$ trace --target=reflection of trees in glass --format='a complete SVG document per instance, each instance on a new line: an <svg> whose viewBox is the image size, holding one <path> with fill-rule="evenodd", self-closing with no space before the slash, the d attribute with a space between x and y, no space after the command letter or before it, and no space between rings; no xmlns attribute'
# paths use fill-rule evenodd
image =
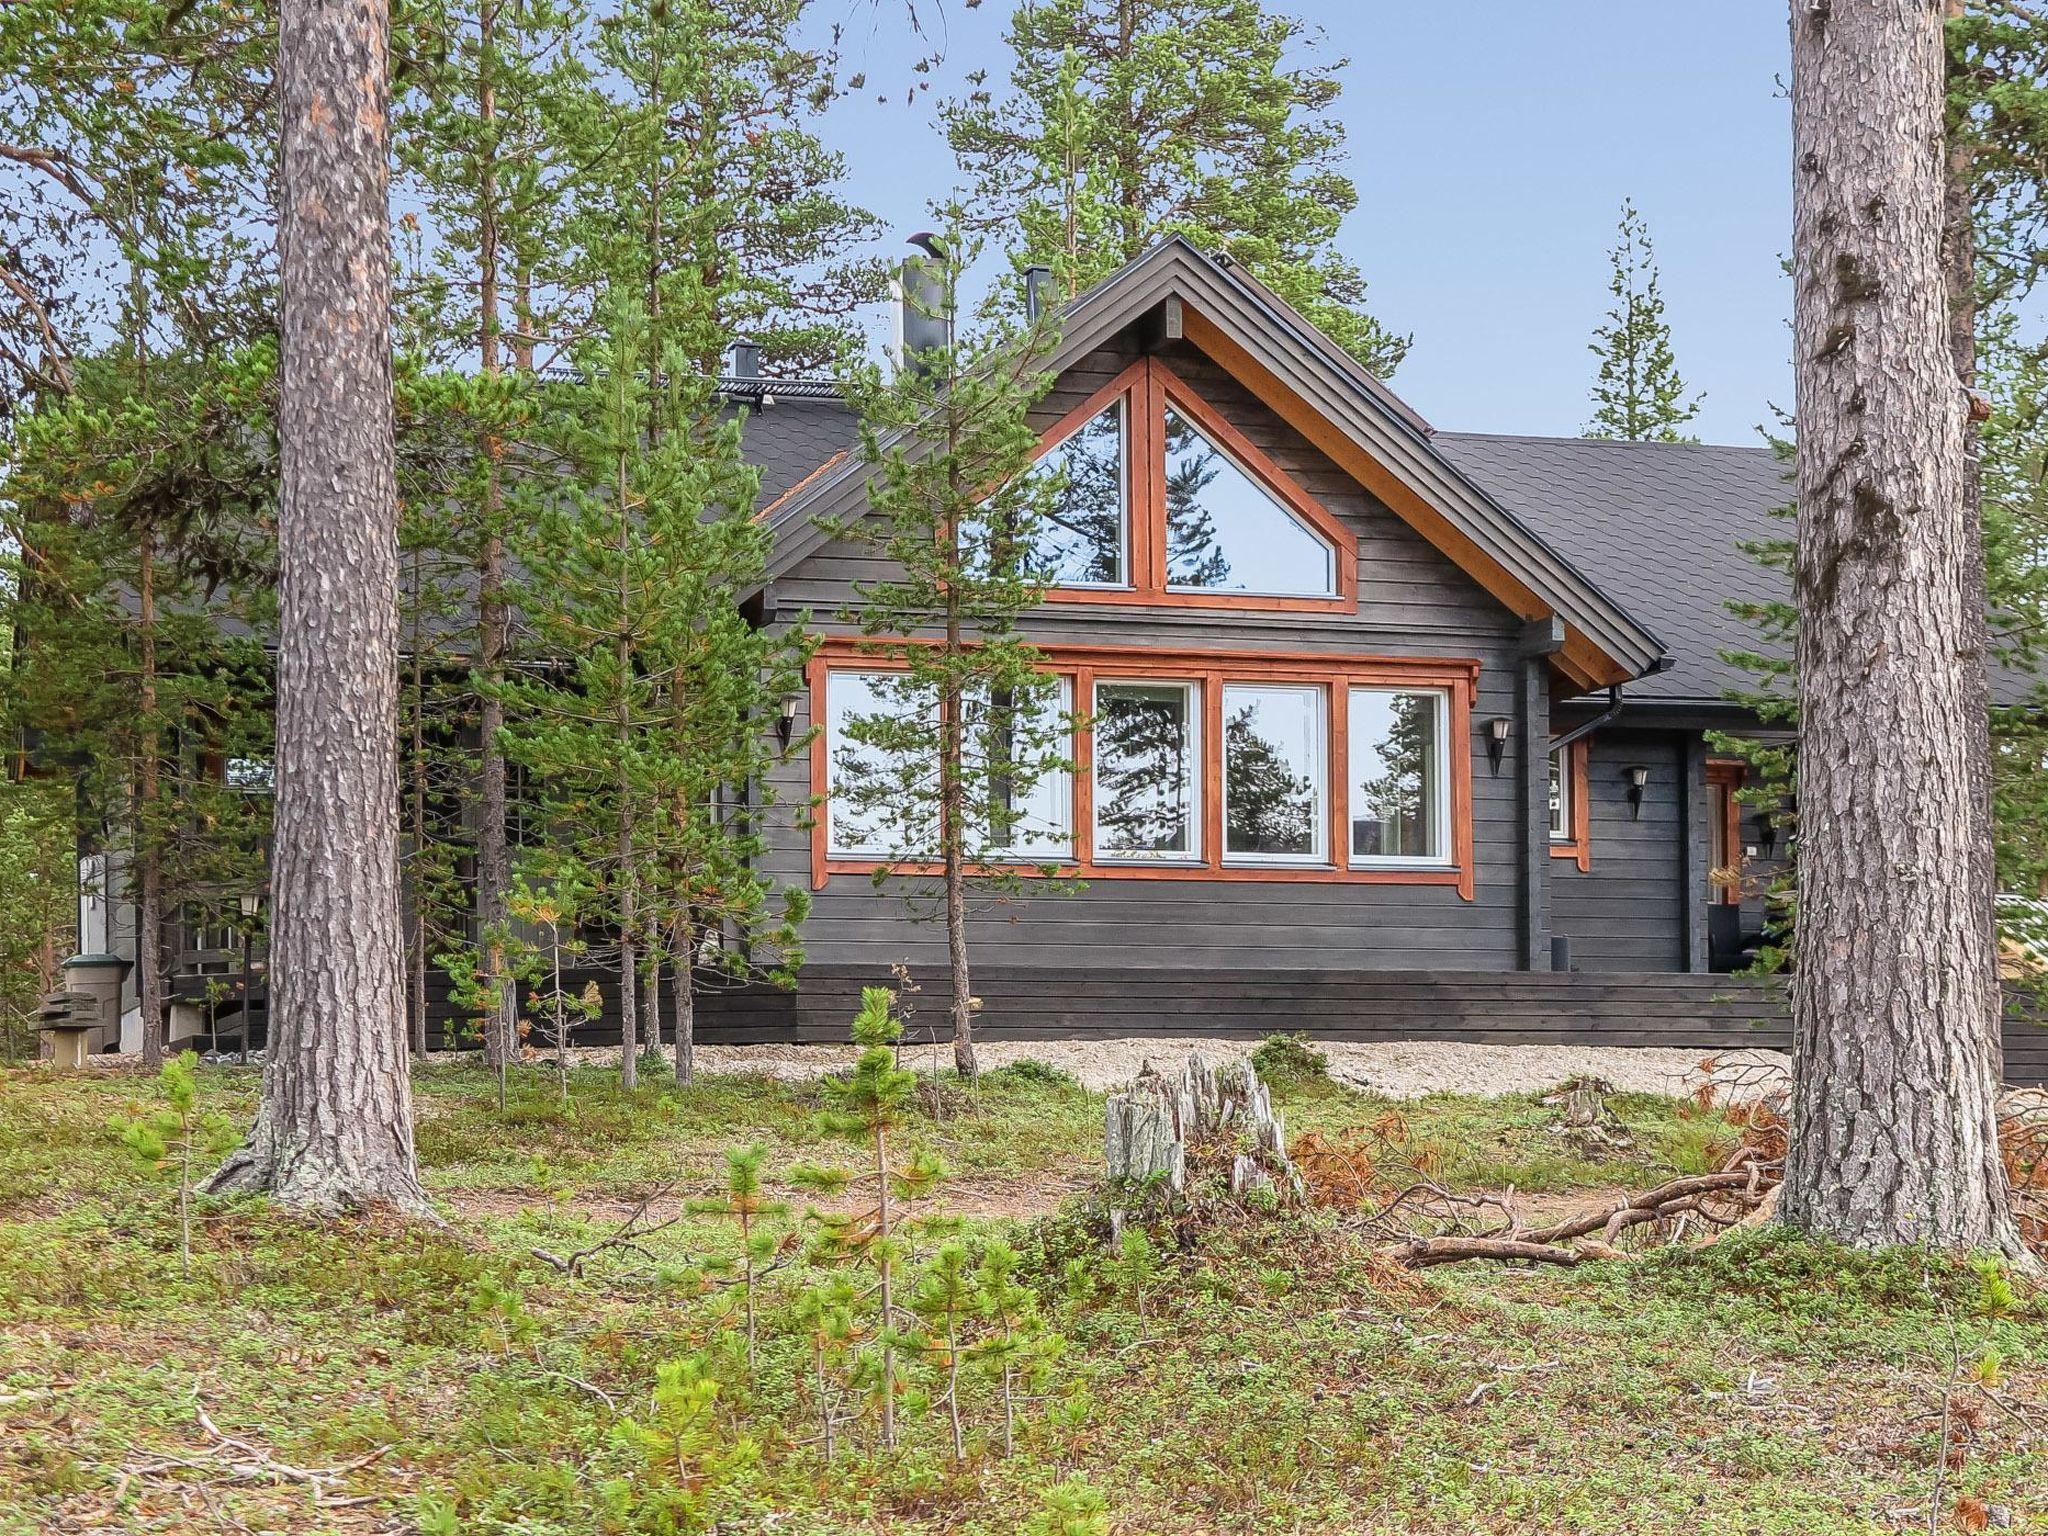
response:
<svg viewBox="0 0 2048 1536"><path fill-rule="evenodd" d="M1206 439L1173 410L1165 412L1165 485L1167 536L1167 582L1171 586L1205 588L1222 587L1230 583L1232 564L1222 548L1217 525L1203 494L1225 468L1236 471Z"/></svg>
<svg viewBox="0 0 2048 1536"><path fill-rule="evenodd" d="M939 840L932 804L937 784L938 709L932 689L900 674L833 672L829 683L831 726L829 750L831 842L834 850L908 862L935 860ZM1062 755L1070 737L1064 683L1049 676L1027 693L1014 689L968 694L963 725L963 759L973 770L973 781L963 794L963 817L972 830L977 860L1002 857L1059 858L1071 855L1068 778Z"/></svg>
<svg viewBox="0 0 2048 1536"><path fill-rule="evenodd" d="M931 812L932 762L930 739L936 732L935 695L905 675L885 673L833 673L829 679L831 843L837 850L911 859L931 859L937 849L936 822Z"/></svg>
<svg viewBox="0 0 2048 1536"><path fill-rule="evenodd" d="M1106 685L1098 689L1094 727L1094 776L1098 851L1109 854L1193 852L1189 795L1193 746L1189 718L1189 693L1179 686Z"/></svg>
<svg viewBox="0 0 2048 1536"><path fill-rule="evenodd" d="M1032 554L1036 578L1050 584L1094 583L1115 584L1123 582L1124 483L1122 409L1120 401L1099 414L1038 460L1038 473L1063 475L1063 481L1038 527Z"/></svg>
<svg viewBox="0 0 2048 1536"><path fill-rule="evenodd" d="M1228 852L1305 855L1314 853L1316 844L1316 797L1313 777L1297 772L1284 746L1259 732L1257 704L1248 704L1228 714L1225 724L1225 766L1227 822L1226 847Z"/></svg>
<svg viewBox="0 0 2048 1536"><path fill-rule="evenodd" d="M1379 741L1364 741L1353 751L1357 766L1366 767L1376 758L1379 771L1359 781L1353 816L1353 853L1363 856L1422 858L1436 856L1434 822L1437 707L1434 695L1400 694L1389 696L1359 696L1360 708L1368 697L1385 704L1388 722Z"/></svg>

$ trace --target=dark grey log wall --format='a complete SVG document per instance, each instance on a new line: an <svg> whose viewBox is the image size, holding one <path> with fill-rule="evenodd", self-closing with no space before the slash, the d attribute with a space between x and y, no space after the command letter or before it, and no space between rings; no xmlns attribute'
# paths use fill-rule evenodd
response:
<svg viewBox="0 0 2048 1536"><path fill-rule="evenodd" d="M1284 422L1196 352L1176 345L1166 360L1255 443L1354 531L1360 544L1358 615L1044 605L1029 618L1028 630L1046 643L1140 644L1175 649L1287 650L1477 658L1481 663L1471 754L1477 872L1475 902L1443 886L1098 880L1075 897L1027 900L982 914L972 941L982 965L1303 968L1317 967L1511 969L1517 965L1516 788L1512 757L1498 777L1490 772L1480 734L1487 718L1517 715L1514 659L1521 623ZM875 890L863 875L835 875L817 899L806 933L807 953L818 965L882 965L902 959L929 982L943 963L943 934L935 924L909 922L900 897ZM845 631L835 616L854 599L854 583L881 575L870 550L833 543L775 584L777 615L809 611L817 629ZM1139 355L1134 339L1091 355L1064 379L1039 414L1048 423L1090 395ZM780 881L809 882L809 839L780 816L767 869ZM794 767L776 785L787 804L808 795L807 778Z"/></svg>
<svg viewBox="0 0 2048 1536"><path fill-rule="evenodd" d="M1582 873L1571 860L1553 860L1551 903L1552 931L1570 939L1573 967L1584 972L1672 972L1688 970L1690 947L1685 938L1687 861L1682 850L1689 830L1682 818L1686 800L1680 789L1687 758L1682 737L1671 731L1629 731L1618 724L1591 737L1588 768L1591 869ZM1630 807L1628 769L1637 764L1650 769L1639 818Z"/></svg>

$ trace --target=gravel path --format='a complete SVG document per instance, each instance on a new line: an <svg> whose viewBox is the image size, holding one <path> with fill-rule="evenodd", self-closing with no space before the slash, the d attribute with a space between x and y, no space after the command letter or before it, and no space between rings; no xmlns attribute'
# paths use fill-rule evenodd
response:
<svg viewBox="0 0 2048 1536"><path fill-rule="evenodd" d="M1708 1051L1625 1047L1496 1045L1448 1042L1353 1043L1314 1042L1330 1061L1332 1077L1353 1087L1400 1100L1446 1092L1492 1096L1541 1091L1580 1074L1604 1079L1619 1090L1685 1095L1700 1083ZM1163 1063L1196 1049L1218 1059L1248 1055L1257 1041L1135 1036L1124 1039L978 1043L983 1070L1028 1058L1059 1068L1097 1092L1127 1084L1148 1058ZM695 1053L700 1070L710 1073L753 1073L794 1081L807 1080L847 1066L856 1054L849 1046L766 1044L753 1046L700 1045ZM1754 1050L1713 1055L1724 1071L1742 1066L1745 1089L1754 1091L1783 1082L1790 1059L1780 1052ZM950 1048L912 1047L912 1065L950 1067ZM580 1062L616 1061L616 1049L592 1048L574 1052Z"/></svg>

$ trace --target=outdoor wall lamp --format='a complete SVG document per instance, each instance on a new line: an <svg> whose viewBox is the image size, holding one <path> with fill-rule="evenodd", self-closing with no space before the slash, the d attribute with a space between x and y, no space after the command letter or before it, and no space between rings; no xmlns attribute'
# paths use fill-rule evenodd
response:
<svg viewBox="0 0 2048 1536"><path fill-rule="evenodd" d="M798 701L797 695L793 693L784 695L780 701L780 708L777 723L777 732L781 745L786 748L791 742Z"/></svg>
<svg viewBox="0 0 2048 1536"><path fill-rule="evenodd" d="M1511 732L1511 721L1506 717L1493 717L1487 721L1487 753L1491 775L1497 776L1500 772L1506 748Z"/></svg>
<svg viewBox="0 0 2048 1536"><path fill-rule="evenodd" d="M1778 836L1778 829L1772 816L1766 811L1760 811L1756 819L1757 831L1764 858L1774 857Z"/></svg>
<svg viewBox="0 0 2048 1536"><path fill-rule="evenodd" d="M1645 790L1650 774L1649 767L1642 765L1633 765L1626 770L1629 781L1628 799L1631 805L1633 819L1640 819Z"/></svg>

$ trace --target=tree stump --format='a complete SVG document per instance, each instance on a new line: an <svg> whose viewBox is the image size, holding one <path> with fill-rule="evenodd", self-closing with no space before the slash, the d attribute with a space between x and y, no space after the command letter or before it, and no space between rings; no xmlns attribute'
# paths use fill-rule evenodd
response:
<svg viewBox="0 0 2048 1536"><path fill-rule="evenodd" d="M1238 1198L1262 1190L1295 1202L1305 1197L1302 1181L1287 1156L1284 1120L1272 1107L1267 1089L1248 1060L1214 1064L1192 1051L1174 1077L1165 1077L1148 1060L1132 1085L1107 1100L1105 1116L1105 1162L1112 1187L1160 1191L1169 1204L1185 1196L1191 1167L1226 1166L1229 1193ZM1112 1229L1120 1229L1122 1210L1112 1211Z"/></svg>

